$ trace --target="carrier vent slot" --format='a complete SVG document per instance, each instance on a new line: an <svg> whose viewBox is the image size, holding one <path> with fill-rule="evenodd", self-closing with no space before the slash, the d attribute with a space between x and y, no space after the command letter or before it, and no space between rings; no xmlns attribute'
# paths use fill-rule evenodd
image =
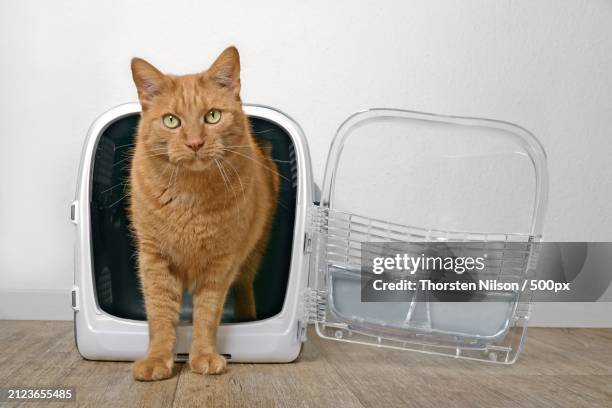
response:
<svg viewBox="0 0 612 408"><path fill-rule="evenodd" d="M112 279L111 273L110 269L106 266L104 266L99 274L96 275L96 291L97 295L98 303L103 309L110 308L113 304Z"/></svg>
<svg viewBox="0 0 612 408"><path fill-rule="evenodd" d="M115 148L115 144L109 138L104 138L100 140L96 153L96 163L98 168L96 172L94 172L94 183L99 184L105 187L110 187L112 184L112 176Z"/></svg>
<svg viewBox="0 0 612 408"><path fill-rule="evenodd" d="M189 353L177 353L176 356L175 361L180 362L187 362L189 359Z"/></svg>
<svg viewBox="0 0 612 408"><path fill-rule="evenodd" d="M293 188L297 188L298 177L297 170L297 164L295 150L295 149L292 143L289 147L289 159L291 170L291 176L292 186Z"/></svg>
<svg viewBox="0 0 612 408"><path fill-rule="evenodd" d="M177 353L175 357L175 361L178 362L185 362L189 361L189 353ZM232 359L232 355L230 354L220 354L228 361L229 361Z"/></svg>
<svg viewBox="0 0 612 408"><path fill-rule="evenodd" d="M487 255L486 266L486 276L507 282L521 282L530 274L534 272L538 254L538 246L533 244L536 237L525 234L494 234L429 230L416 227L395 224L350 213L314 206L310 209L310 228L313 233L324 238L319 249L323 254L328 265L348 271L360 271L363 258L372 256L379 256L379 250L366 250L362 248L362 243L366 242L370 243L401 242L423 245L427 242L441 242L456 256L463 256L473 251L485 251Z"/></svg>

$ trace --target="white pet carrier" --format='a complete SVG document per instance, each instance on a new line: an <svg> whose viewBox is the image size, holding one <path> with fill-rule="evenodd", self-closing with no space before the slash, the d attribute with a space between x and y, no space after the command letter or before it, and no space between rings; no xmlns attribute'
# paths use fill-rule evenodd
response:
<svg viewBox="0 0 612 408"><path fill-rule="evenodd" d="M272 154L283 177L280 200L268 252L255 281L258 321L232 324L232 298L227 300L218 337L218 350L234 362L292 362L299 354L308 323L315 323L318 335L331 339L504 363L514 363L525 341L531 294L528 285L517 290L492 290L484 294L492 302L434 301L430 294L418 290L402 302L361 302L361 244L368 242L442 242L447 244L472 243L490 255L486 276L521 283L533 274L547 193L547 178L544 151L533 135L518 126L499 121L434 115L400 110L374 109L352 115L340 127L329 152L320 202L316 197L307 142L299 125L282 112L265 106L247 105L243 108L251 121L255 135L272 146ZM90 128L82 155L76 199L71 206L71 218L78 228L75 249L75 284L72 296L77 347L84 358L104 360L135 360L145 353L148 342L148 330L134 265L135 258L126 217L125 183L130 163L130 151L140 111L139 104L125 104L104 113ZM185 296L176 346L177 360L186 360L191 338L190 299Z"/></svg>

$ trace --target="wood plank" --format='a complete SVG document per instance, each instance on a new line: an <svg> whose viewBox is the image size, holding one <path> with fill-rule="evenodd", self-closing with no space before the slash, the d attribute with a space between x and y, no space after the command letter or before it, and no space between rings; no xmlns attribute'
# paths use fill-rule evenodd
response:
<svg viewBox="0 0 612 408"><path fill-rule="evenodd" d="M75 348L72 322L9 321L0 321L0 378L0 384L6 387L13 386L45 387L58 386L76 387L77 402L53 403L54 407L66 406L71 407L127 406L132 407L166 407L171 405L178 380L177 376L165 381L152 383L142 383L134 381L131 374L131 363L119 362L96 362L82 359ZM42 404L33 402L18 405L26 407L40 407Z"/></svg>
<svg viewBox="0 0 612 408"><path fill-rule="evenodd" d="M150 383L135 382L131 377L131 363L86 361L81 358L74 345L72 322L0 321L0 383L4 386L74 386L77 390L77 403L65 403L67 407L123 406L148 407L186 406L303 407L345 406L354 407L422 407L439 406L462 407L571 406L612 407L612 329L531 329L524 353L515 365L509 366L483 363L344 343L321 339L311 330L299 361L288 364L230 364L228 372L221 376L202 376L191 373L187 365L177 364L177 375L166 381ZM24 403L16 405L38 407L40 403Z"/></svg>
<svg viewBox="0 0 612 408"><path fill-rule="evenodd" d="M348 389L335 370L320 353L315 343L307 342L304 346L299 360L293 363L283 364L230 364L228 372L220 376L202 376L191 373L188 366L183 367L177 389L174 406L239 407L326 407L334 406L349 407L362 407L361 403Z"/></svg>
<svg viewBox="0 0 612 408"><path fill-rule="evenodd" d="M318 338L313 333L310 337L317 345L327 360L334 366L349 388L365 406L398 406L419 407L442 406L474 407L555 406L612 406L612 374L609 355L612 355L611 330L584 330L584 338L582 329L533 329L528 338L525 352L514 365L493 364L343 343Z"/></svg>

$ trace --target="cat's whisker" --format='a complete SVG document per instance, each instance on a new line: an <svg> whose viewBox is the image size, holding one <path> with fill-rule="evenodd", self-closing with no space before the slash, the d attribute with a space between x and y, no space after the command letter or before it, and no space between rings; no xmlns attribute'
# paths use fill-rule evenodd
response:
<svg viewBox="0 0 612 408"><path fill-rule="evenodd" d="M243 199L247 199L246 198L244 194L244 190L239 174L233 165L228 161L221 158L222 161L227 164L230 165L237 176L240 182L243 193ZM278 203L279 206L288 211L290 209L279 200ZM268 170L273 171L273 170L266 167ZM281 175L277 173L278 175L282 177ZM250 158L253 160L255 159ZM216 158L215 161L217 160Z"/></svg>
<svg viewBox="0 0 612 408"><path fill-rule="evenodd" d="M224 148L243 148L252 147L252 145L233 145L228 146L224 146ZM289 160L285 160L275 159L271 157L270 158L271 160L280 163L291 163L291 161ZM262 148L271 150L270 148L262 147Z"/></svg>
<svg viewBox="0 0 612 408"><path fill-rule="evenodd" d="M125 144L113 147L115 151L121 148L129 146L135 146L136 143L132 143L128 144Z"/></svg>
<svg viewBox="0 0 612 408"><path fill-rule="evenodd" d="M168 186L167 184L166 191L171 187L171 186L174 176L175 172L179 171L178 170L178 166L180 166L177 164L172 173L169 179Z"/></svg>
<svg viewBox="0 0 612 408"><path fill-rule="evenodd" d="M149 158L162 157L167 156L169 155L165 152L158 152L160 153L156 153L145 155L144 154L143 158Z"/></svg>
<svg viewBox="0 0 612 408"><path fill-rule="evenodd" d="M126 158L122 159L121 160L114 163L113 163L111 167L115 167L120 164L131 159L131 157Z"/></svg>
<svg viewBox="0 0 612 408"><path fill-rule="evenodd" d="M230 152L241 156L247 158L262 167L272 172L285 180L290 182L290 180L286 177L282 175L275 170L268 167L259 162L252 157L230 149L225 148L224 151L228 151Z"/></svg>
<svg viewBox="0 0 612 408"><path fill-rule="evenodd" d="M232 191L233 197L234 195L234 200L237 200L236 192L232 183L230 179L230 177L224 165L223 166L224 161L221 159L219 163L225 175L229 185ZM239 206L237 207L238 211L238 217L244 221L244 217L243 215L242 208ZM243 191L243 202L245 201L244 190ZM240 181L240 178L238 174L238 178ZM228 164L230 163L226 162L224 163Z"/></svg>
<svg viewBox="0 0 612 408"><path fill-rule="evenodd" d="M219 163L218 159L215 158L214 161L222 178L225 188L226 192L225 197L223 209L225 211L227 200L227 192L229 191Z"/></svg>
<svg viewBox="0 0 612 408"><path fill-rule="evenodd" d="M232 169L238 180L242 191L243 197L243 201L246 200L245 192L243 183L239 173L238 172L233 164L232 164L228 161L222 159L224 158L221 158L221 161L226 164Z"/></svg>
<svg viewBox="0 0 612 408"><path fill-rule="evenodd" d="M214 159L214 161L218 169L218 171L225 185L225 178L223 176L223 172L222 174L221 168L217 159Z"/></svg>
<svg viewBox="0 0 612 408"><path fill-rule="evenodd" d="M126 194L119 198L119 199L108 206L105 208L108 209L114 207L116 205L128 196L130 194Z"/></svg>
<svg viewBox="0 0 612 408"><path fill-rule="evenodd" d="M114 189L115 188L121 185L126 185L126 181L122 181L124 182L119 183L104 190L99 193L102 194L103 194Z"/></svg>
<svg viewBox="0 0 612 408"><path fill-rule="evenodd" d="M232 184L228 173L227 172L225 167L221 161L219 161L220 166L225 178L226 179L234 197L235 198L236 198L236 194L234 188Z"/></svg>
<svg viewBox="0 0 612 408"><path fill-rule="evenodd" d="M146 158L158 157L159 156L167 155L167 153L165 149L161 149L158 151L146 151L146 153L151 153L144 156ZM113 163L112 167L114 167L132 159L133 159L134 153L132 152L127 155L129 157L126 157L114 163Z"/></svg>

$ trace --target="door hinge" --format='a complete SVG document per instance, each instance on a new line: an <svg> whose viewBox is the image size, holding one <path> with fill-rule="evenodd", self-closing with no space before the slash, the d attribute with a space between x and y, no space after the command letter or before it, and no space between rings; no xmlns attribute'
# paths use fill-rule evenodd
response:
<svg viewBox="0 0 612 408"><path fill-rule="evenodd" d="M308 288L304 296L305 302L305 320L309 323L323 322L325 320L325 316L327 303L327 291L323 290L318 290Z"/></svg>
<svg viewBox="0 0 612 408"><path fill-rule="evenodd" d="M305 236L304 247L304 253L312 253L313 250L315 238L318 234L324 230L327 220L327 210L323 208L316 204L314 204L308 209L307 220L307 224Z"/></svg>
<svg viewBox="0 0 612 408"><path fill-rule="evenodd" d="M308 288L304 291L303 298L303 314L302 318L298 320L297 334L300 341L306 341L307 325L325 321L327 301L327 292L324 290L317 290Z"/></svg>
<svg viewBox="0 0 612 408"><path fill-rule="evenodd" d="M322 207L316 204L312 204L309 209L308 214L308 227L311 232L320 232L324 230L326 223L327 225L328 211L329 211L326 207Z"/></svg>

